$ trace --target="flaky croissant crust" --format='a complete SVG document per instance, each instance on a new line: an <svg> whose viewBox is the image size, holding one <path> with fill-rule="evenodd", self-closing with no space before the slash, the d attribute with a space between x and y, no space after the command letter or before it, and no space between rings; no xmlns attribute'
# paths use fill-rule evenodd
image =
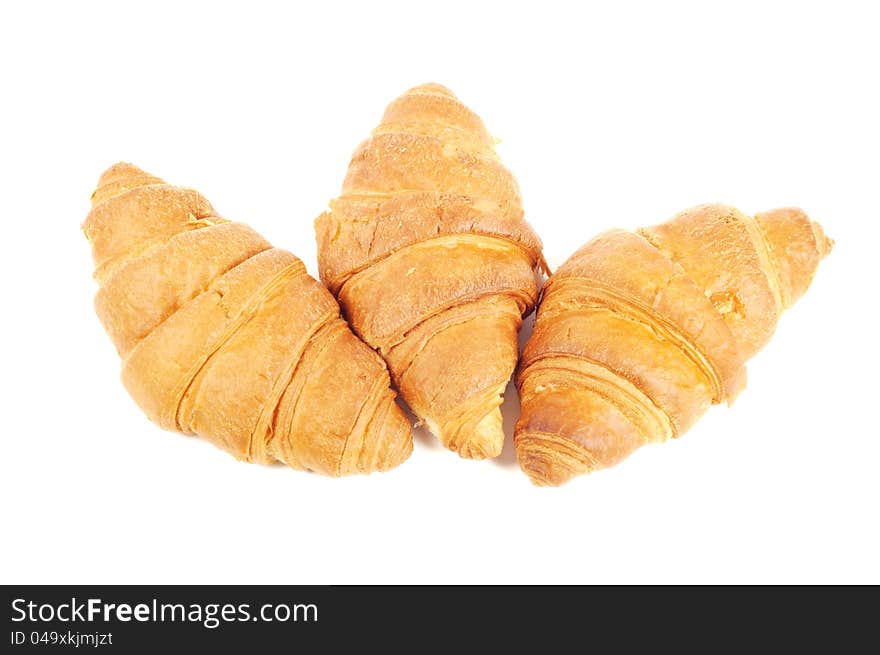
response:
<svg viewBox="0 0 880 655"><path fill-rule="evenodd" d="M612 229L579 248L545 284L534 332L525 348L516 377L523 410L515 430L515 444L520 465L536 484L558 485L576 475L615 464L642 445L682 435L712 403L730 402L745 384L745 362L770 339L781 312L797 300L807 288L819 262L833 246L820 227L797 208L784 208L750 217L726 205L704 205L685 211L663 224L630 232Z"/></svg>
<svg viewBox="0 0 880 655"><path fill-rule="evenodd" d="M316 221L320 277L339 300L356 333L385 357L401 396L447 447L466 457L481 458L499 455L503 442L499 404L517 359L517 334L523 315L531 311L538 295L534 269L544 267L540 240L525 221L517 183L494 152L494 142L480 119L443 86L428 84L410 90L389 105L380 124L354 153L340 195Z"/></svg>
<svg viewBox="0 0 880 655"><path fill-rule="evenodd" d="M309 275L298 258L272 246L248 226L220 218L200 193L170 185L130 164L116 164L102 175L83 229L93 248L95 276L100 286L95 302L96 311L123 360L122 381L148 417L166 429L202 436L241 459L262 462L281 461L292 467L334 475L389 469L406 459L412 447L408 421L395 402L385 364L349 331L332 296Z"/></svg>

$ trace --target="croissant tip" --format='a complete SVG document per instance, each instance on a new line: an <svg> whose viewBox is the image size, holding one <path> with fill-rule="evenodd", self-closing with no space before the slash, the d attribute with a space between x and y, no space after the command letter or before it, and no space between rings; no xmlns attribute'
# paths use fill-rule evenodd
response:
<svg viewBox="0 0 880 655"><path fill-rule="evenodd" d="M533 485L543 487L550 487L559 486L563 484L573 477L573 474L560 474L559 468L555 463L554 458L545 454L531 454L527 456L521 456L518 451L518 459L521 469L527 476Z"/></svg>
<svg viewBox="0 0 880 655"><path fill-rule="evenodd" d="M497 447L494 443L486 441L480 441L471 439L464 443L457 451L460 457L467 459L477 460L490 459L497 457L501 451L501 447Z"/></svg>
<svg viewBox="0 0 880 655"><path fill-rule="evenodd" d="M371 470L366 470L362 473L382 473L390 471L398 467L408 459L412 453L413 448L410 442L406 447L399 449L391 456L381 461Z"/></svg>
<svg viewBox="0 0 880 655"><path fill-rule="evenodd" d="M826 257L831 251L835 243L834 240L827 236L820 224L814 221L811 221L811 225L817 246L820 259Z"/></svg>
<svg viewBox="0 0 880 655"><path fill-rule="evenodd" d="M123 161L118 161L110 166L102 173L102 177L110 176L141 175L147 174L143 170L131 162Z"/></svg>
<svg viewBox="0 0 880 655"><path fill-rule="evenodd" d="M413 443L409 427L408 420L406 429L400 430L383 454L385 455L380 459L377 470L384 472L396 468L410 457L413 451Z"/></svg>
<svg viewBox="0 0 880 655"><path fill-rule="evenodd" d="M377 410L374 419L369 428L359 458L351 463L351 468L344 465L340 475L355 472L363 473L382 472L395 468L408 459L413 450L412 432L410 422L396 401L392 393L388 392L384 401Z"/></svg>
<svg viewBox="0 0 880 655"><path fill-rule="evenodd" d="M427 82L411 88L405 94L409 94L430 93L449 96L450 97L456 97L452 91L439 83Z"/></svg>
<svg viewBox="0 0 880 655"><path fill-rule="evenodd" d="M128 162L120 161L107 168L100 176L95 190L92 194L91 201L93 206L109 198L136 187L151 184L163 183L161 179L151 175L133 164Z"/></svg>
<svg viewBox="0 0 880 655"><path fill-rule="evenodd" d="M543 435L525 432L517 434L514 441L519 466L535 486L559 486L579 475L588 473L594 468L595 462L586 452L578 452L582 449L569 441L562 445L557 439L548 439Z"/></svg>
<svg viewBox="0 0 880 655"><path fill-rule="evenodd" d="M461 458L475 460L491 459L499 456L503 448L503 434L501 439L476 434L458 442L451 442L447 444L448 448L456 452Z"/></svg>
<svg viewBox="0 0 880 655"><path fill-rule="evenodd" d="M500 455L504 445L503 419L499 407L495 407L476 424L471 432L457 435L445 442L448 448L458 453L461 458L478 460L495 458Z"/></svg>

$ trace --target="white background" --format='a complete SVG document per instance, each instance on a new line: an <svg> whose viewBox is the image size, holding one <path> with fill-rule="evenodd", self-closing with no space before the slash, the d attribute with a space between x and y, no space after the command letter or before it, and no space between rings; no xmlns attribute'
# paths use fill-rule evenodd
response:
<svg viewBox="0 0 880 655"><path fill-rule="evenodd" d="M2 204L2 455L0 459L0 583L880 582L877 285L880 161L880 25L868 2L602 3L458 3L429 3L204 3L4 3L0 13L0 197ZM316 275L313 219L338 192L351 153L396 95L426 80L446 84L483 117L521 186L528 219L544 239L546 257L555 268L580 244L603 229L656 223L693 204L723 200L751 213L783 205L801 205L838 242L803 300L783 320L772 343L750 363L749 386L732 409L713 408L693 430L674 443L644 448L621 465L554 489L536 489L516 467L510 439L498 461L463 461L420 433L411 459L394 472L340 480L239 462L199 440L164 432L147 422L119 383L119 360L93 312L90 250L79 229L98 175L115 160L128 160L172 182L200 189L224 216L249 222L277 244L295 251ZM505 407L508 438L518 407L510 398Z"/></svg>

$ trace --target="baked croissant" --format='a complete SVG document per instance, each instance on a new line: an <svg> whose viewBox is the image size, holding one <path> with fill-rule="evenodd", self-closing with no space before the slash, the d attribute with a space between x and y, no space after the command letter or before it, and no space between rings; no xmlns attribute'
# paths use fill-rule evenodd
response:
<svg viewBox="0 0 880 655"><path fill-rule="evenodd" d="M613 230L596 237L571 256L545 284L534 331L524 350L517 374L522 411L515 429L515 445L520 466L537 485L560 485L576 475L615 464L646 443L658 442L683 434L711 404L732 400L745 383L745 362L770 339L781 313L806 292L819 261L831 250L832 242L800 209L778 209L751 217L725 205L704 205L682 212L666 223L636 231Z"/></svg>
<svg viewBox="0 0 880 655"><path fill-rule="evenodd" d="M504 439L499 405L517 361L517 335L523 316L532 310L537 298L536 267L544 266L539 238L525 221L517 183L494 152L494 143L480 119L443 86L428 84L407 91L388 106L380 124L353 154L341 194L315 222L321 279L336 296L355 332L384 357L401 396L445 446L468 458L494 457L500 453Z"/></svg>
<svg viewBox="0 0 880 655"><path fill-rule="evenodd" d="M166 429L202 436L241 459L266 463L279 460L292 467L337 475L390 469L406 459L412 448L410 424L395 400L386 367L378 356L350 332L333 297L307 273L300 259L273 246L246 225L221 219L201 193L170 185L130 164L115 164L101 176L83 230L92 245L98 291L95 302L97 313L123 360L122 377L126 388L148 417Z"/></svg>

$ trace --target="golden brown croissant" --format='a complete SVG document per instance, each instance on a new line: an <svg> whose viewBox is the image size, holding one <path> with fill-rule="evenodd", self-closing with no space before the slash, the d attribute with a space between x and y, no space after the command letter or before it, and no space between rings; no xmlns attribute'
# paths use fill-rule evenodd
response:
<svg viewBox="0 0 880 655"><path fill-rule="evenodd" d="M745 383L745 362L768 341L783 310L795 302L808 288L818 263L833 246L820 227L798 209L778 209L751 217L724 205L704 205L682 212L666 223L632 233L616 229L596 237L571 256L545 284L534 332L525 348L516 377L523 411L514 431L519 464L537 485L558 485L579 474L615 464L644 444L682 435L711 404L732 400Z"/></svg>
<svg viewBox="0 0 880 655"><path fill-rule="evenodd" d="M339 300L354 330L386 359L401 396L447 447L469 458L495 457L504 445L499 405L517 359L517 334L522 316L531 311L537 298L536 266L544 266L540 240L524 219L517 182L495 154L493 141L480 119L443 86L428 84L410 90L389 105L380 124L353 155L341 194L316 221L320 277Z"/></svg>
<svg viewBox="0 0 880 655"><path fill-rule="evenodd" d="M101 176L83 229L92 246L99 290L95 302L97 313L123 360L122 378L128 390L147 416L165 429L201 435L241 459L266 463L279 460L292 467L334 475L390 469L405 460L413 448L409 423L395 401L385 363L349 331L332 296L306 272L302 262L290 253L273 247L248 226L219 218L207 200L197 191L171 186L129 164L116 164Z"/></svg>

